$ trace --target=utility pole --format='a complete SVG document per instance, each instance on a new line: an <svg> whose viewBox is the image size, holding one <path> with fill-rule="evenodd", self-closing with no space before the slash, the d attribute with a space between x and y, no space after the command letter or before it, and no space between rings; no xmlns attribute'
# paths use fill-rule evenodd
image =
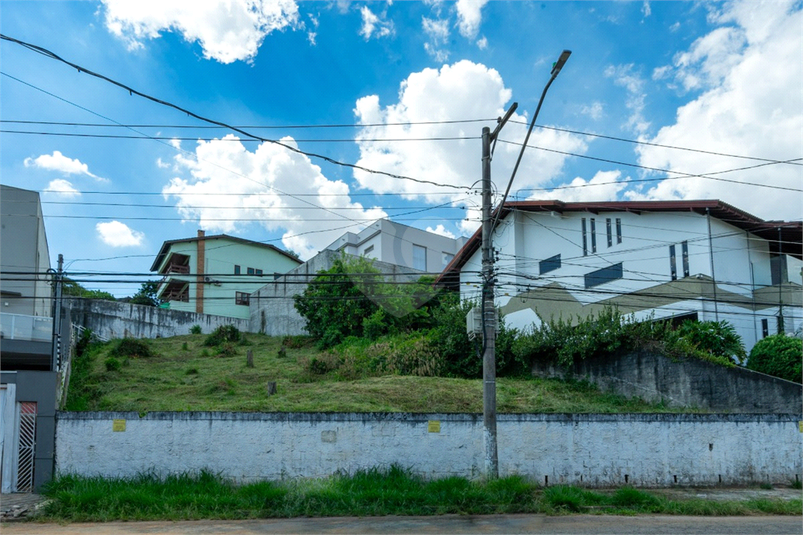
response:
<svg viewBox="0 0 803 535"><path fill-rule="evenodd" d="M58 268L54 276L55 296L53 324L52 364L51 371L58 371L60 356L61 330L62 289L63 279L63 254L58 254Z"/></svg>
<svg viewBox="0 0 803 535"><path fill-rule="evenodd" d="M494 292L495 275L493 270L492 221L491 142L496 140L499 132L519 105L515 102L500 120L492 133L488 127L482 129L482 276L483 280L482 293L483 365L483 407L485 474L488 479L498 479L497 429L496 418L496 370L495 345L497 325Z"/></svg>
<svg viewBox="0 0 803 535"><path fill-rule="evenodd" d="M492 238L496 225L501 217L505 202L545 97L548 90L571 54L570 50L564 50L553 65L550 78L543 91L506 189L495 218L493 220L492 201L491 163L493 149L499 133L519 105L515 101L502 118L497 119L497 125L492 133L488 127L482 129L482 275L483 280L481 309L482 314L483 352L483 415L485 478L494 480L499 476L498 463L496 406L496 368L495 347L497 327L497 318L494 295L495 280Z"/></svg>

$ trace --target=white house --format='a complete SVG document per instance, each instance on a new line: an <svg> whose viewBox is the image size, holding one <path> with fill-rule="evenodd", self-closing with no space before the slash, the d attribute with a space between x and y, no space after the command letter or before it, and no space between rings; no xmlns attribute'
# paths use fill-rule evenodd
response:
<svg viewBox="0 0 803 535"><path fill-rule="evenodd" d="M801 267L802 222L764 221L719 200L694 201L647 201L566 203L558 201L506 202L493 237L497 273L496 300L510 326L524 328L554 318L585 317L610 305L639 319L690 318L731 322L749 350L759 339L777 332L792 332L801 328ZM441 275L440 282L458 285L463 298L478 298L481 290L481 234L477 231Z"/></svg>
<svg viewBox="0 0 803 535"><path fill-rule="evenodd" d="M285 273L302 263L296 257L272 245L222 234L207 236L199 229L197 237L165 241L151 267L151 271L155 271L163 276L157 292L158 297L169 304L170 309L237 318L249 319L250 295L279 273Z"/></svg>
<svg viewBox="0 0 803 535"><path fill-rule="evenodd" d="M348 232L327 247L328 250L341 251L354 256L363 256L394 265L411 268L421 272L440 273L451 261L466 241L466 238L453 238L422 230L385 219L381 219L371 224L358 233Z"/></svg>

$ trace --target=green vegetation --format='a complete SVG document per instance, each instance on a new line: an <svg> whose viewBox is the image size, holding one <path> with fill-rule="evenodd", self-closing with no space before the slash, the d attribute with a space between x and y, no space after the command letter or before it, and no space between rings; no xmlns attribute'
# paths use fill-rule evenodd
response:
<svg viewBox="0 0 803 535"><path fill-rule="evenodd" d="M75 358L66 408L70 410L173 411L205 410L212 411L349 412L482 412L481 381L476 379L403 375L389 368L411 362L399 348L387 351L381 350L383 344L392 345L398 342L392 338L379 339L373 348L369 342L322 352L308 337L269 337L257 334L248 334L248 348L253 352L254 368L248 368L245 348L229 343L219 346L232 349L234 355L226 356L204 345L205 335L189 335L143 341L151 356L139 359L142 349L121 356L116 354L123 341L114 341L104 344L90 344L84 352ZM522 376L499 378L497 388L498 410L508 413L573 413L669 412L666 407L599 391L590 383ZM370 366L351 364L367 356L381 355L373 372ZM111 356L122 362L119 369L110 371L104 363ZM277 383L278 393L269 396L265 386L271 381ZM401 349L410 341L400 338Z"/></svg>
<svg viewBox="0 0 803 535"><path fill-rule="evenodd" d="M149 473L130 478L108 479L94 477L60 476L46 486L44 494L52 499L37 520L81 522L90 521L142 520L238 519L276 517L534 513L559 514L570 512L621 514L651 513L683 515L738 515L771 514L800 515L801 500L762 500L717 502L699 499L670 499L630 487L609 491L593 491L566 485L543 488L519 476L511 476L487 482L469 480L459 477L427 480L395 465L387 469L376 469L312 480L269 481L238 485L210 472L169 476L163 479Z"/></svg>
<svg viewBox="0 0 803 535"><path fill-rule="evenodd" d="M159 281L147 281L142 283L140 289L130 298L129 303L156 307L162 304L162 302L157 296Z"/></svg>
<svg viewBox="0 0 803 535"><path fill-rule="evenodd" d="M802 381L801 375L803 366L803 343L800 338L779 334L763 338L752 349L747 362L747 368L798 383Z"/></svg>
<svg viewBox="0 0 803 535"><path fill-rule="evenodd" d="M240 331L234 325L222 325L215 329L204 341L204 345L211 347L217 347L226 344L240 341L241 337Z"/></svg>
<svg viewBox="0 0 803 535"><path fill-rule="evenodd" d="M62 292L62 296L68 296L77 297L85 299L98 299L116 301L116 298L111 293L99 290L90 290L78 283L66 277L63 279Z"/></svg>
<svg viewBox="0 0 803 535"><path fill-rule="evenodd" d="M190 334L202 334L202 329L200 325L196 324L190 327Z"/></svg>

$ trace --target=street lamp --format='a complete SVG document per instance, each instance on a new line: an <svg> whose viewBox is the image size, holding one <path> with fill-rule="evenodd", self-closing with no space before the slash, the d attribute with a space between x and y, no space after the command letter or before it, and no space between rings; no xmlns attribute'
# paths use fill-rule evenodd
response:
<svg viewBox="0 0 803 535"><path fill-rule="evenodd" d="M496 363L495 352L496 330L496 315L494 293L494 282L492 234L498 221L545 96L549 88L570 56L571 51L564 50L553 66L550 78L543 91L520 152L503 198L495 218L492 215L491 172L491 142L496 140L500 131L517 107L516 102L499 121L497 126L492 133L488 127L483 128L482 135L482 276L483 282L482 301L483 363L483 430L485 462L485 476L489 479L498 478L497 430L496 419Z"/></svg>

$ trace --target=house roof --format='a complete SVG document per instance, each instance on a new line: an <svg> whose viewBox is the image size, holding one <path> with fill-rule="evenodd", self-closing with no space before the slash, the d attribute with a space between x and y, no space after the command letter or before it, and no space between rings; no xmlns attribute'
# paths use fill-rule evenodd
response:
<svg viewBox="0 0 803 535"><path fill-rule="evenodd" d="M167 255L172 245L180 243L187 243L196 242L200 240L208 241L221 239L258 247L274 251L300 264L304 263L296 257L285 251L273 245L228 235L226 234L220 234L216 235L209 235L201 237L196 237L172 240L165 241L151 266L150 271L157 271Z"/></svg>
<svg viewBox="0 0 803 535"><path fill-rule="evenodd" d="M561 214L567 212L586 212L594 214L610 212L628 212L640 214L646 212L692 212L704 215L708 212L713 217L768 240L771 252L778 252L778 239L783 243L793 243L794 246L783 247L783 253L802 259L801 243L803 245L803 221L766 221L719 200L640 201L586 202L565 202L554 200L547 201L513 201L505 203L499 218L500 222L512 211L543 212L553 212ZM481 227L474 234L441 273L436 282L447 284L454 279L464 265L481 246ZM500 210L496 208L494 215Z"/></svg>

